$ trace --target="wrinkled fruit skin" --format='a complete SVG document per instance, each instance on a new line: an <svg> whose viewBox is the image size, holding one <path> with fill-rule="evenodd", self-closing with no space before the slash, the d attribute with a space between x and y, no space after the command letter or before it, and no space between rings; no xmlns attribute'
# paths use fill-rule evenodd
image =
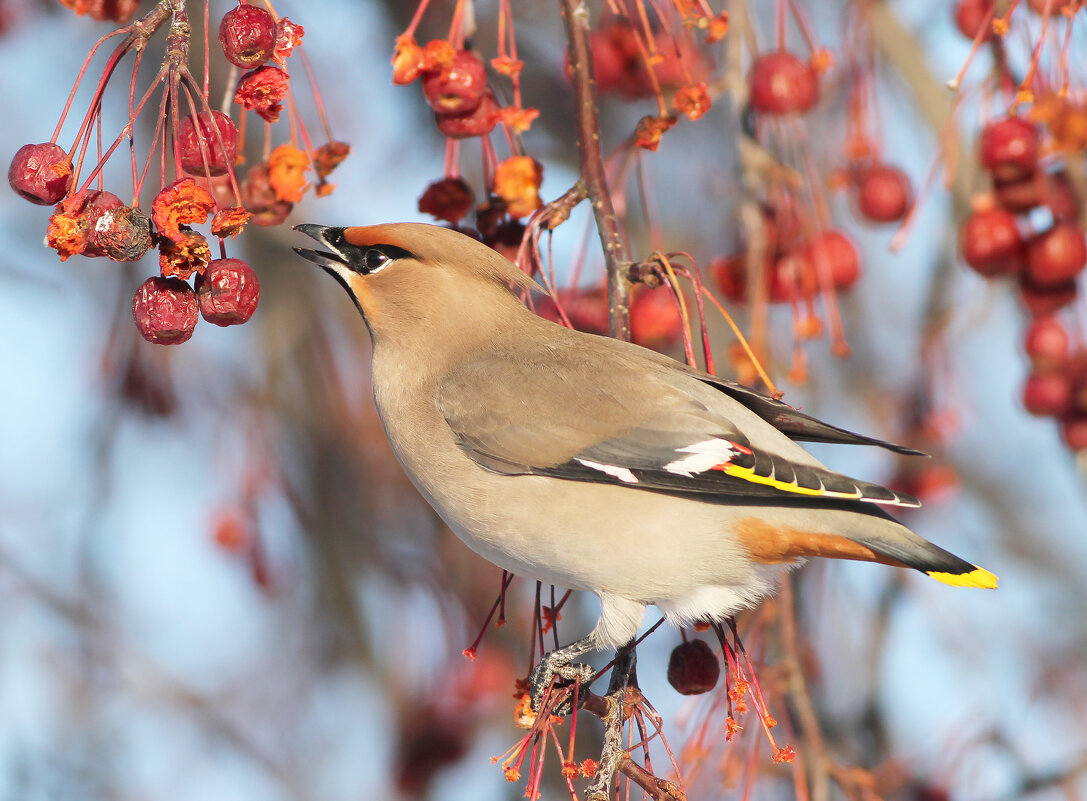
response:
<svg viewBox="0 0 1087 801"><path fill-rule="evenodd" d="M237 155L238 132L230 116L219 111L202 112L196 117L189 115L180 121L177 134L182 168L186 173L196 176L217 176L225 174L234 163Z"/></svg>
<svg viewBox="0 0 1087 801"><path fill-rule="evenodd" d="M259 226L275 226L285 221L293 207L292 203L279 200L271 185L268 164L260 163L250 168L242 182L240 189L244 208L254 215L249 222Z"/></svg>
<svg viewBox="0 0 1087 801"><path fill-rule="evenodd" d="M440 113L459 114L471 112L479 105L486 91L486 74L484 65L480 59L467 50L461 50L456 53L451 63L424 74L422 85L425 98L434 110Z"/></svg>
<svg viewBox="0 0 1087 801"><path fill-rule="evenodd" d="M138 330L145 340L155 344L170 345L179 344L186 341L191 337L198 319L197 300L193 289L185 282L176 278L165 278L157 276L148 279L137 289L133 298L132 311Z"/></svg>
<svg viewBox="0 0 1087 801"><path fill-rule="evenodd" d="M8 178L10 187L26 200L39 205L54 205L66 196L70 188L72 179L71 164L64 149L53 143L26 144L17 151L9 167Z"/></svg>
<svg viewBox="0 0 1087 801"><path fill-rule="evenodd" d="M964 222L960 237L961 250L964 261L981 275L989 277L1020 272L1023 266L1025 255L1024 243L1015 218L1005 210L995 208L976 212Z"/></svg>
<svg viewBox="0 0 1087 801"><path fill-rule="evenodd" d="M718 681L720 672L720 664L712 649L702 640L695 639L678 645L671 653L667 673L668 681L679 694L690 695L701 694L712 690Z"/></svg>
<svg viewBox="0 0 1087 801"><path fill-rule="evenodd" d="M244 69L251 69L264 63L272 56L275 48L277 30L275 21L270 12L262 7L247 4L238 6L227 12L222 19L219 30L219 42L227 59L232 63Z"/></svg>
<svg viewBox="0 0 1087 801"><path fill-rule="evenodd" d="M120 198L111 192L91 190L91 196L84 208L83 213L87 221L86 242L82 255L89 257L102 257L108 254L98 245L96 233L103 217L109 212L121 209L124 205Z"/></svg>
<svg viewBox="0 0 1087 801"><path fill-rule="evenodd" d="M752 65L750 77L750 106L757 111L769 114L803 113L811 109L818 101L818 78L811 66L787 51L774 51L759 56Z"/></svg>
<svg viewBox="0 0 1087 801"><path fill-rule="evenodd" d="M103 255L115 261L128 262L139 260L150 248L152 244L150 219L139 208L125 206L108 210L99 217L90 236L90 246Z"/></svg>
<svg viewBox="0 0 1087 801"><path fill-rule="evenodd" d="M259 282L255 273L247 263L239 259L227 258L212 261L203 274L196 278L196 293L200 314L206 321L222 327L245 323L250 319L259 302Z"/></svg>

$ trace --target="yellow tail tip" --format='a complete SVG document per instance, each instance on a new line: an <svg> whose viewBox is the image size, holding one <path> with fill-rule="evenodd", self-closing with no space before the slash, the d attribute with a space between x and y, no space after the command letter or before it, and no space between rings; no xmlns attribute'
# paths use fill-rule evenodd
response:
<svg viewBox="0 0 1087 801"><path fill-rule="evenodd" d="M974 570L967 573L955 574L944 572L928 572L927 575L941 582L952 586L996 589L998 585L998 579L996 575L982 568L975 566Z"/></svg>

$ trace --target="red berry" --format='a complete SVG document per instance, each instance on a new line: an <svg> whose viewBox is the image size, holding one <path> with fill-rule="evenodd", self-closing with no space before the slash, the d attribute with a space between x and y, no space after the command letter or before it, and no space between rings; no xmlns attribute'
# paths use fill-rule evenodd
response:
<svg viewBox="0 0 1087 801"><path fill-rule="evenodd" d="M518 220L507 220L498 224L490 234L483 239L484 243L511 261L515 262L527 227Z"/></svg>
<svg viewBox="0 0 1087 801"><path fill-rule="evenodd" d="M65 151L60 146L50 142L46 143L24 145L16 153L9 167L8 178L11 188L25 199L40 205L54 205L67 195L70 188L72 177L72 165Z"/></svg>
<svg viewBox="0 0 1087 801"><path fill-rule="evenodd" d="M486 91L486 72L482 61L472 53L466 50L459 50L451 62L424 74L422 85L426 101L437 111L443 113L462 114L474 110L480 103Z"/></svg>
<svg viewBox="0 0 1087 801"><path fill-rule="evenodd" d="M856 248L846 235L838 231L827 231L815 237L804 249L803 256L806 261L818 287L822 287L825 274L835 289L844 289L853 285L860 277L860 261Z"/></svg>
<svg viewBox="0 0 1087 801"><path fill-rule="evenodd" d="M1052 316L1042 316L1033 320L1025 336L1025 349L1036 369L1043 370L1053 370L1058 368L1067 360L1070 347L1070 336L1059 320Z"/></svg>
<svg viewBox="0 0 1087 801"><path fill-rule="evenodd" d="M718 681L720 670L720 663L711 648L702 640L695 639L683 643L675 647L670 656L667 674L668 681L679 694L690 695L701 694L712 690Z"/></svg>
<svg viewBox="0 0 1087 801"><path fill-rule="evenodd" d="M240 187L241 196L245 209L254 215L250 221L260 226L273 226L281 224L289 214L293 207L292 203L279 200L270 182L269 169L267 163L260 163L252 166L245 175Z"/></svg>
<svg viewBox="0 0 1087 801"><path fill-rule="evenodd" d="M890 222L901 220L905 215L911 199L911 184L907 175L901 170L895 167L883 164L874 164L861 170L855 178L858 209L863 217L874 222Z"/></svg>
<svg viewBox="0 0 1087 801"><path fill-rule="evenodd" d="M640 287L633 291L630 304L630 322L633 341L645 347L660 349L673 344L679 340L683 331L683 322L675 297L669 288L663 287L652 289Z"/></svg>
<svg viewBox="0 0 1087 801"><path fill-rule="evenodd" d="M1073 222L1060 223L1045 233L1031 240L1027 250L1027 275L1036 284L1044 286L1059 285L1075 279L1087 263L1087 243L1085 243L1083 230Z"/></svg>
<svg viewBox="0 0 1087 801"><path fill-rule="evenodd" d="M787 51L780 50L763 54L754 61L749 78L751 107L757 111L769 114L783 114L809 111L818 100L818 82L817 75L810 65Z"/></svg>
<svg viewBox="0 0 1087 801"><path fill-rule="evenodd" d="M1073 394L1072 383L1066 374L1059 372L1047 372L1029 374L1023 390L1023 405L1029 413L1039 416L1062 416L1071 409Z"/></svg>
<svg viewBox="0 0 1087 801"><path fill-rule="evenodd" d="M1025 273L1020 278L1020 292L1024 303L1031 314L1036 317L1052 314L1071 303L1076 298L1077 292L1076 282L1071 281L1051 286L1043 286L1032 282Z"/></svg>
<svg viewBox="0 0 1087 801"><path fill-rule="evenodd" d="M438 130L445 136L452 139L462 139L477 136L485 136L493 130L498 121L498 106L492 93L488 91L484 95L479 104L471 111L455 114L441 112L434 114Z"/></svg>
<svg viewBox="0 0 1087 801"><path fill-rule="evenodd" d="M218 176L226 173L236 160L238 139L237 129L229 116L219 110L187 116L181 120L178 126L177 138L182 169L188 174L198 176Z"/></svg>
<svg viewBox="0 0 1087 801"><path fill-rule="evenodd" d="M115 261L128 262L139 260L150 248L152 243L150 220L140 209L135 207L122 206L107 211L99 217L90 235L88 250L92 249Z"/></svg>
<svg viewBox="0 0 1087 801"><path fill-rule="evenodd" d="M962 0L955 6L954 17L956 26L965 37L972 40L977 36L993 6L993 0Z"/></svg>
<svg viewBox="0 0 1087 801"><path fill-rule="evenodd" d="M1079 219L1081 203L1066 171L1061 171L1053 173L1039 172L1025 179L1008 181L994 181L994 193L1001 206L1010 211L1021 213L1040 206L1047 206L1057 222Z"/></svg>
<svg viewBox="0 0 1087 801"><path fill-rule="evenodd" d="M1073 414L1061 420L1061 437L1069 448L1075 451L1087 450L1087 414Z"/></svg>
<svg viewBox="0 0 1087 801"><path fill-rule="evenodd" d="M455 224L470 211L474 203L474 193L469 184L462 177L446 177L429 185L418 201L418 209L420 213L429 214L438 219Z"/></svg>
<svg viewBox="0 0 1087 801"><path fill-rule="evenodd" d="M1020 180L1034 174L1038 164L1040 143L1038 131L1035 125L1020 117L1008 117L1003 119L989 122L982 131L979 146L982 163L999 181Z"/></svg>
<svg viewBox="0 0 1087 801"><path fill-rule="evenodd" d="M265 63L272 55L276 44L277 28L276 23L271 13L263 7L243 3L227 12L222 19L219 30L219 41L228 60L235 65L244 69L250 69Z"/></svg>
<svg viewBox="0 0 1087 801"><path fill-rule="evenodd" d="M964 261L977 272L988 277L1019 272L1023 266L1025 254L1024 243L1015 218L1008 212L998 208L976 211L964 222L960 234L960 245Z"/></svg>
<svg viewBox="0 0 1087 801"><path fill-rule="evenodd" d="M581 331L596 334L607 334L609 329L608 309L604 289L573 289L559 290L559 301L572 326ZM537 315L564 325L553 300L548 296L538 300L535 307Z"/></svg>
<svg viewBox="0 0 1087 801"><path fill-rule="evenodd" d="M772 303L786 303L794 301L799 295L800 273L803 269L803 262L793 256L787 256L780 258L766 258L764 262L765 279L768 285L768 300ZM719 257L711 262L710 270L723 294L734 302L742 304L748 302L747 283L747 262L745 253L740 253L731 257Z"/></svg>
<svg viewBox="0 0 1087 801"><path fill-rule="evenodd" d="M1047 3L1049 6L1048 15L1062 13L1067 9L1072 8L1076 0L1028 0L1028 6L1036 13L1040 15L1045 14Z"/></svg>
<svg viewBox="0 0 1087 801"><path fill-rule="evenodd" d="M198 318L197 301L194 291L187 283L177 278L165 278L158 276L147 279L137 290L133 298L132 313L140 334L149 342L166 345L179 344L186 341L191 337Z"/></svg>
<svg viewBox="0 0 1087 801"><path fill-rule="evenodd" d="M100 21L109 21L121 24L129 22L138 10L139 0L91 0L85 4L86 10L93 19Z"/></svg>
<svg viewBox="0 0 1087 801"><path fill-rule="evenodd" d="M208 322L224 327L248 322L259 302L259 282L255 272L247 263L239 259L227 258L211 261L203 274L196 278L196 294L201 316Z"/></svg>

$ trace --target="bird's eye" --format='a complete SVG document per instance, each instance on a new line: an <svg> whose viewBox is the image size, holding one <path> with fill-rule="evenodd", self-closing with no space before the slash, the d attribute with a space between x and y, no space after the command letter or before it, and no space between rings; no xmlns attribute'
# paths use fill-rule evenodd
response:
<svg viewBox="0 0 1087 801"><path fill-rule="evenodd" d="M389 260L385 253L375 248L371 248L366 251L364 255L364 262L367 273L374 273L381 269Z"/></svg>

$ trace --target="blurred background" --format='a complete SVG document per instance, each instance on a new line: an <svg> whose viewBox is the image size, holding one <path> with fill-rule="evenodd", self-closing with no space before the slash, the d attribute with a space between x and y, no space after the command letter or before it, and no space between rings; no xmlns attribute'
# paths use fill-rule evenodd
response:
<svg viewBox="0 0 1087 801"><path fill-rule="evenodd" d="M297 222L345 225L421 219L417 198L445 169L443 141L417 88L392 85L388 59L416 4L325 0L276 8L300 23L331 125L354 152L332 178L334 194L297 203L287 225L246 231L230 249L253 265L261 280L261 305L250 324L222 329L203 323L185 345L169 348L144 343L130 321L131 292L155 269L152 256L131 266L78 256L62 263L42 243L48 212L4 191L0 198L0 799L198 799L202 801L366 798L501 799L524 794L491 762L524 735L513 723L514 681L530 668L534 582L515 579L506 599L507 626L489 628L473 663L463 658L498 594L502 573L467 550L420 500L391 455L370 397L366 327L338 286L290 251ZM1028 416L1019 399L1029 366L1022 342L1029 321L1012 286L968 271L957 258L957 230L977 183L971 150L985 103L974 97L948 129L962 145L954 192L938 181L923 198L902 249L888 250L895 227L859 224L844 193L828 193L829 213L862 253L863 277L837 299L852 357L836 358L825 338L804 344L807 379L788 381L793 344L789 307L769 309L769 367L789 403L841 426L921 447L935 457L921 464L867 449L812 448L841 472L910 487L926 504L906 521L926 537L999 574L998 592L960 590L875 565L811 564L798 572L794 591L801 649L789 655L771 632L781 600L741 624L787 741L806 754L781 665L798 658L832 760L868 770L865 786L833 783L830 794L909 799L1080 798L1087 790L1087 501L1083 473L1052 419ZM640 165L656 233L629 223L636 257L655 247L689 251L702 264L742 245L737 210L746 198L736 138L743 117L723 96L699 123L681 122ZM915 0L869 4L899 27L882 29L872 89L883 150L921 187L948 130L934 129L922 106L963 66L971 45L955 28L952 2ZM49 138L86 52L112 26L76 15L56 2L3 0L1 153ZM791 770L766 764L766 743L753 735L725 747L719 696L680 697L664 680L669 654L681 636L663 626L639 647L639 680L693 779L691 798L796 796ZM558 3L514 3L525 104L542 112L524 142L544 167L542 197L553 200L576 179L577 154ZM839 164L849 91L833 67L824 80L822 105L788 138L823 170ZM560 280L572 259L586 253L583 281L592 283L603 268L583 209L550 242ZM825 48L849 47L842 27L853 3L812 0L802 5ZM607 97L602 105L605 150L618 146L652 105ZM562 611L561 639L574 640L593 626L595 599L574 596ZM453 4L434 2L417 37L444 36ZM497 3L479 2L480 41L492 42ZM78 125L102 64L97 58L67 126ZM720 373L730 374L725 329L711 324ZM106 113L125 109L125 70L108 91ZM885 51L889 30L922 59L912 62ZM545 780L545 798L569 797L555 769ZM705 752L686 749L706 720ZM1069 313L1082 344L1084 302ZM983 79L992 59L984 50L973 68ZM478 179L478 158L465 157L465 175ZM768 37L771 8L753 21ZM1081 13L1072 46L1084 45ZM746 328L744 308L726 303Z"/></svg>

